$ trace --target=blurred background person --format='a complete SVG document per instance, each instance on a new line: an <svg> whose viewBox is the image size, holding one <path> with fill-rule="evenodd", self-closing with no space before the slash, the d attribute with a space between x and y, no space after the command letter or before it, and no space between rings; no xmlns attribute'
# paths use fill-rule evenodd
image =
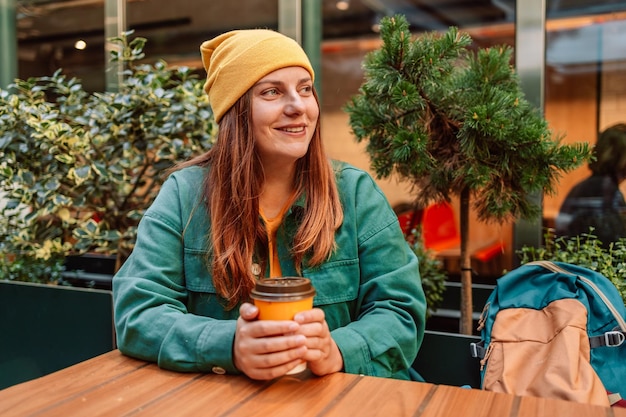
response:
<svg viewBox="0 0 626 417"><path fill-rule="evenodd" d="M612 126L601 132L594 148L595 159L589 163L589 167L592 172L590 176L577 184L570 190L561 207L555 222L555 234L559 237L572 237L590 233L598 237L605 248L626 235L626 203L619 186L626 177L626 124L621 123Z"/></svg>

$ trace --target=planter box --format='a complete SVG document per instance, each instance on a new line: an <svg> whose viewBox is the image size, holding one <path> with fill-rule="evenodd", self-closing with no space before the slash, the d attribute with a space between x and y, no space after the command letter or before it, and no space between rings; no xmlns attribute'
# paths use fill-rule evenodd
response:
<svg viewBox="0 0 626 417"><path fill-rule="evenodd" d="M0 389L47 374L106 352L115 348L115 339L113 321L112 292L103 290L16 282L0 280L0 333L2 341L0 345Z"/></svg>
<svg viewBox="0 0 626 417"><path fill-rule="evenodd" d="M62 273L63 279L75 287L93 288L107 290L111 290L112 286L112 279L114 274L116 261L116 256L87 253L83 255L66 257L64 263L66 270Z"/></svg>
<svg viewBox="0 0 626 417"><path fill-rule="evenodd" d="M480 337L453 333L432 331L426 330L423 342L416 359L412 366L428 383L462 386L469 386L473 388L480 388L480 361L470 355L470 343L480 341Z"/></svg>

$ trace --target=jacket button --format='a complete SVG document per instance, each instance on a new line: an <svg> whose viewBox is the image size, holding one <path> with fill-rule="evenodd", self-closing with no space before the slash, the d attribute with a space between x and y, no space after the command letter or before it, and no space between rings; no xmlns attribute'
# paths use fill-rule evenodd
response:
<svg viewBox="0 0 626 417"><path fill-rule="evenodd" d="M217 366L215 366L211 369L213 373L221 375L226 374L226 370L224 368Z"/></svg>

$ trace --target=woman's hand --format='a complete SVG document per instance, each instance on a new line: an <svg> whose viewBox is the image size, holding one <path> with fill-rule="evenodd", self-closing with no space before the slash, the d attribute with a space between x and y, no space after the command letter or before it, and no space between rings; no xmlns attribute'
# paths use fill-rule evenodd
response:
<svg viewBox="0 0 626 417"><path fill-rule="evenodd" d="M233 360L236 367L252 379L263 380L269 380L283 375L308 358L308 343L305 333L301 332L301 326L295 321L256 320L258 315L258 309L250 303L244 303L240 308L240 316L237 323L233 349ZM305 328L311 324L304 321ZM306 333L315 333L309 329Z"/></svg>
<svg viewBox="0 0 626 417"><path fill-rule="evenodd" d="M341 371L344 366L342 356L336 344L332 338L325 317L323 310L316 308L305 311L296 314L294 320L301 326L297 333L306 337L306 352L302 359L307 360L309 369L315 374L319 376Z"/></svg>

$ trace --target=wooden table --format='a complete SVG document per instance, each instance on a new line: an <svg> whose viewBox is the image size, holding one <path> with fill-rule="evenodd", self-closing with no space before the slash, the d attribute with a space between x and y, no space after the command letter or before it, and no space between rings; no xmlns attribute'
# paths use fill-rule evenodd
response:
<svg viewBox="0 0 626 417"><path fill-rule="evenodd" d="M570 402L499 394L470 389L339 373L322 377L315 377L307 373L296 376L288 376L267 382L254 381L242 376L172 372L160 369L156 365L126 357L117 350L43 377L4 389L0 393L0 415L4 417L19 416L116 416L247 416L275 417L280 416L330 416L353 417L376 416L393 417L414 416L429 417L436 416L467 417L477 416L546 417L578 417L603 416L626 417L626 409L615 409L578 404Z"/></svg>

